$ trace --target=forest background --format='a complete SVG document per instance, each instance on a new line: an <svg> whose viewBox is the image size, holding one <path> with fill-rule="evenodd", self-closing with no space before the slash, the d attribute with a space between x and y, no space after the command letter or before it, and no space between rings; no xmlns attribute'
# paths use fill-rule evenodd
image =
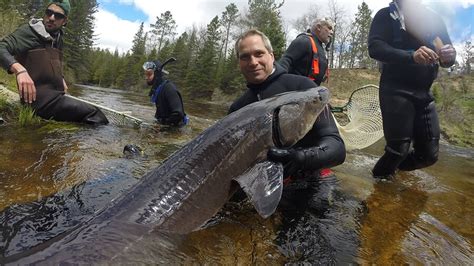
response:
<svg viewBox="0 0 474 266"><path fill-rule="evenodd" d="M156 23L149 25L151 30L146 32L143 21L134 36L132 48L125 53L95 47L94 16L98 8L97 0L70 0L72 8L65 32L64 62L65 78L68 83L75 83L129 90L140 91L146 94L149 90L144 81L142 66L145 61L158 59L162 62L171 57L175 57L177 61L166 66L166 70L170 72L168 78L177 84L185 97L206 101L217 101L228 103L245 89L245 83L238 69L238 62L235 54L234 45L236 38L244 31L251 28L256 28L264 32L272 42L276 60L280 58L290 41L287 36L288 29L305 32L314 18L323 15L332 19L336 23L333 43L328 53L331 76L329 83L325 84L331 91L334 99L344 101L355 88L367 84L378 84L379 75L377 62L368 56L367 39L371 21L376 11L370 10L367 4L362 2L354 16L349 19L335 0L328 0L325 15L315 8L304 13L290 25L285 25L280 10L284 2L276 0L249 0L246 10L239 10L235 4L230 3L205 26L200 27L194 26L179 34L177 30L178 26L169 10L156 17ZM473 146L474 78L472 71L474 50L470 38L462 43L462 58L450 69L441 71L438 80L432 87L439 109L444 136L453 143L465 146ZM5 36L33 17L42 17L46 0L0 0L0 37ZM15 88L15 80L4 71L0 72L0 82L5 84L10 88Z"/></svg>

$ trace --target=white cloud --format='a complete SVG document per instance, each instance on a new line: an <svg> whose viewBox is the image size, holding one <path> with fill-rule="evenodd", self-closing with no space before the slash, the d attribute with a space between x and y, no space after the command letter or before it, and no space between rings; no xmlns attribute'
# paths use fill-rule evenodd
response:
<svg viewBox="0 0 474 266"><path fill-rule="evenodd" d="M135 8L146 14L145 29L149 29L149 25L156 22L156 18L168 10L172 13L173 17L177 23L179 33L183 32L188 28L194 25L199 26L205 26L211 21L213 17L222 13L230 1L207 0L170 1L158 0L117 0L122 4ZM138 30L141 21L130 21L124 20L109 12L100 7L95 15L96 19L96 32L98 36L96 43L98 47L115 50L116 46L121 52L125 52L131 48L133 37ZM285 21L290 22L294 20L299 16L313 4L326 8L327 2L320 0L316 2L308 0L286 0L284 5L280 11ZM337 2L355 12L358 4L362 3L362 0L340 0ZM366 0L370 8L376 10L388 4L389 0ZM241 11L247 7L248 0L237 0L232 2L236 4ZM114 0L101 0L104 2L111 2Z"/></svg>
<svg viewBox="0 0 474 266"><path fill-rule="evenodd" d="M96 45L97 46L104 49L108 49L113 52L116 49L118 49L120 53L124 53L131 48L132 41L135 34L138 30L140 22L136 21L135 22L124 20L119 18L114 14L100 8L99 8L97 13L95 15L95 23Z"/></svg>
<svg viewBox="0 0 474 266"><path fill-rule="evenodd" d="M149 30L149 25L156 22L156 18L165 12L169 10L172 14L178 26L177 32L181 33L193 25L200 26L204 26L208 24L214 16L221 14L230 1L210 0L176 0L172 1L164 0L117 0L121 3L137 9L146 14L145 30ZM98 35L97 46L114 50L117 46L121 52L126 51L131 48L133 37L138 30L141 21L130 21L124 20L105 10L100 8L96 14L96 32ZM325 15L328 8L328 1L324 0L285 0L285 3L281 10L281 13L288 26L293 21L300 16L313 5L318 6L321 10L322 15ZM357 8L364 0L336 0L337 4L345 9L348 17L352 17L357 11ZM465 7L474 5L474 0L423 0L441 4L449 8L453 9L457 6L461 6ZM391 0L365 0L374 15L382 7L386 7ZM247 0L236 0L231 2L236 4L241 12L247 6ZM101 0L104 2L110 2L114 0Z"/></svg>

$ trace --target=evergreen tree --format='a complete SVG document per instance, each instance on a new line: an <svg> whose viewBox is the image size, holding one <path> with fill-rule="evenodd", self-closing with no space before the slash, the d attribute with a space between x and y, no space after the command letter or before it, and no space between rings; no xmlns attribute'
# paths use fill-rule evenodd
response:
<svg viewBox="0 0 474 266"><path fill-rule="evenodd" d="M351 67L357 66L364 68L375 67L375 62L369 57L368 52L368 46L367 41L371 23L372 19L371 15L372 11L369 9L367 4L364 2L358 6L358 11L355 16L355 20L353 24L354 30L351 36Z"/></svg>
<svg viewBox="0 0 474 266"><path fill-rule="evenodd" d="M235 52L235 49L231 49L231 52L228 58L227 58L223 67L223 73L222 77L220 81L220 88L224 93L228 94L232 94L241 91L246 88L244 79L240 72L238 66L239 62Z"/></svg>
<svg viewBox="0 0 474 266"><path fill-rule="evenodd" d="M157 21L153 24L149 25L152 27L152 33L157 36L158 40L158 46L157 51L159 52L161 49L166 40L170 41L176 34L175 30L176 30L177 26L175 21L170 11L166 11L165 13L162 13L160 17L157 17Z"/></svg>
<svg viewBox="0 0 474 266"><path fill-rule="evenodd" d="M223 66L225 62L228 50L228 45L230 40L232 28L234 27L237 21L238 15L238 7L232 3L227 6L225 11L221 13L220 27L221 25L222 37L221 42L219 50L218 62L216 66L216 80L220 80L223 74L224 68Z"/></svg>
<svg viewBox="0 0 474 266"><path fill-rule="evenodd" d="M75 79L80 82L80 81L87 80L89 67L89 62L86 60L88 52L92 49L94 36L94 19L93 15L97 10L97 2L94 0L85 1L77 0L71 0L71 10L68 17L68 23L64 30L65 30L64 43L64 62L66 74L71 73L68 76L67 80Z"/></svg>
<svg viewBox="0 0 474 266"><path fill-rule="evenodd" d="M192 88L190 92L192 96L205 98L209 99L211 97L216 85L216 72L215 74L218 53L217 49L220 38L219 23L217 15L208 25L203 46L198 53L196 63L192 65L189 77L187 78L189 87Z"/></svg>
<svg viewBox="0 0 474 266"><path fill-rule="evenodd" d="M158 59L163 63L171 57L174 49L174 43L171 43L167 40L158 54Z"/></svg>
<svg viewBox="0 0 474 266"><path fill-rule="evenodd" d="M145 27L143 21L140 25L138 30L134 37L133 42L132 40L133 45L131 49L131 54L127 59L129 66L127 66L130 72L126 74L127 78L124 79L125 83L123 88L131 89L137 87L136 85L140 86L142 80L143 72L142 66L146 59L145 49L146 35L147 35L144 31L143 27Z"/></svg>
<svg viewBox="0 0 474 266"><path fill-rule="evenodd" d="M272 44L274 51L275 59L279 59L282 54L284 53L286 45L286 39L283 27L282 19L280 13L279 9L283 6L284 2L278 3L274 0L248 0L249 8L249 12L246 18L245 24L247 24L248 28L256 28L261 31L265 33L270 40Z"/></svg>
<svg viewBox="0 0 474 266"><path fill-rule="evenodd" d="M119 57L117 50L115 55L111 54L109 50L94 49L90 53L89 58L90 56L91 68L91 76L88 81L101 87L110 87L114 85L117 71Z"/></svg>
<svg viewBox="0 0 474 266"><path fill-rule="evenodd" d="M464 66L464 73L469 75L471 73L472 69L472 65L474 65L474 48L472 42L469 40L465 42L463 50L464 50L463 60L465 65Z"/></svg>
<svg viewBox="0 0 474 266"><path fill-rule="evenodd" d="M116 86L119 88L128 90L132 88L137 85L137 83L138 79L136 73L138 72L135 70L137 62L135 58L131 56L129 52L127 52L127 53L124 57L120 62L118 73L116 80Z"/></svg>
<svg viewBox="0 0 474 266"><path fill-rule="evenodd" d="M234 26L238 17L238 13L239 11L237 7L234 3L232 3L227 6L226 5L226 10L222 13L221 18L221 24L224 29L223 31L224 35L223 44L224 42L223 48L224 46L223 53L223 58L227 58L228 45L230 37L231 30L233 26Z"/></svg>
<svg viewBox="0 0 474 266"><path fill-rule="evenodd" d="M174 82L180 87L185 86L185 78L188 71L189 60L188 51L188 47L189 37L187 32L184 32L177 40L173 48L172 56L177 59L176 62L171 63L166 67L170 73L169 77Z"/></svg>
<svg viewBox="0 0 474 266"><path fill-rule="evenodd" d="M136 55L141 56L145 54L145 49L146 35L144 32L144 23L142 22L139 27L139 29L137 33L136 33L132 42L133 44L131 50L133 55Z"/></svg>
<svg viewBox="0 0 474 266"><path fill-rule="evenodd" d="M191 80L191 71L194 70L200 45L199 39L198 36L198 30L197 28L193 26L193 27L188 34L189 36L189 40L187 46L187 50L184 54L187 59L185 67L186 71L186 75L184 76L186 87L191 87L192 89L193 84L193 80Z"/></svg>

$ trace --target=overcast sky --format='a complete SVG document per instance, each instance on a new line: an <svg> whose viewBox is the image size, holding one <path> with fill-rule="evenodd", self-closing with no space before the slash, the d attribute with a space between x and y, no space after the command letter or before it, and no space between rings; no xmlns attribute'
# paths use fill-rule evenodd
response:
<svg viewBox="0 0 474 266"><path fill-rule="evenodd" d="M144 22L145 30L149 30L149 25L156 22L156 18L166 11L170 10L178 26L178 35L194 25L199 26L206 26L214 16L221 14L230 3L235 3L241 11L247 8L247 0L157 0L98 0L99 8L96 14L95 29L97 37L94 45L114 51L117 47L121 53L131 49L133 37L138 30L140 23ZM453 42L462 42L468 39L473 40L472 32L474 25L474 0L424 0L429 6L441 13L450 31ZM286 25L291 28L291 23L312 7L317 6L323 16L328 12L328 1L318 0L285 0L281 13ZM336 0L337 4L343 7L348 16L352 19L363 0ZM387 6L390 0L365 0L374 15L381 8Z"/></svg>

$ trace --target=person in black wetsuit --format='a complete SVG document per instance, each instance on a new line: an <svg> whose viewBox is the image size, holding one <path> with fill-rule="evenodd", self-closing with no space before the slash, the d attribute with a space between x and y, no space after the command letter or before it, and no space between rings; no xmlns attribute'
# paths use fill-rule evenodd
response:
<svg viewBox="0 0 474 266"><path fill-rule="evenodd" d="M145 78L148 85L151 85L151 89L149 95L151 98L152 103L156 105L155 119L160 124L180 127L186 125L188 122L188 118L185 113L182 98L174 83L168 80L163 77L164 72L163 67L164 67L159 60L146 62L142 65L145 72Z"/></svg>
<svg viewBox="0 0 474 266"><path fill-rule="evenodd" d="M250 30L242 35L236 42L235 48L239 62L240 69L247 82L248 90L230 106L229 113L233 112L249 104L284 92L291 91L303 90L315 87L315 85L309 78L287 73L279 64L275 62L271 44L268 38L261 32L257 30ZM306 136L290 148L273 148L268 151L268 156L270 160L284 163L285 178L291 177L296 178L306 171L318 170L322 168L335 166L343 163L345 159L345 146L327 106Z"/></svg>
<svg viewBox="0 0 474 266"><path fill-rule="evenodd" d="M380 86L380 103L383 121L384 133L386 141L385 152L376 164L372 171L374 177L385 178L391 177L397 170L409 171L430 166L437 161L438 155L440 132L439 124L434 101L430 88L437 75L439 66L444 67L450 67L455 63L456 52L452 45L444 23L440 16L422 5L416 0L397 0L390 3L389 7L383 8L377 12L372 22L368 39L369 55L382 63ZM409 151L412 142L414 148Z"/></svg>
<svg viewBox="0 0 474 266"><path fill-rule="evenodd" d="M288 252L288 256L293 256L292 251L306 250L304 253L296 252L295 257L299 259L304 256L310 254L322 243L328 243L319 233L319 227L311 217L306 216L306 214L315 212L321 215L327 211L330 199L334 199L335 176L321 176L318 169L335 166L343 163L346 155L344 143L340 136L333 117L327 106L316 120L312 128L303 138L290 148L271 148L267 154L269 160L282 163L284 167L284 182L283 193L278 207L282 213L282 225L275 240L275 244ZM239 62L240 69L247 82L247 91L230 106L229 113L236 111L249 104L285 92L303 90L315 87L315 83L307 77L287 73L279 64L275 62L270 41L264 34L256 30L250 30L242 35L236 42L235 49ZM245 193L236 193L232 200L237 201L245 197ZM313 258L302 258L309 261ZM304 242L294 240L305 239Z"/></svg>
<svg viewBox="0 0 474 266"><path fill-rule="evenodd" d="M334 24L329 18L321 18L315 20L308 32L300 34L291 43L279 61L282 67L289 73L308 77L314 81L318 86L323 82L327 80L329 74L328 61L326 54L326 51L329 47L333 32Z"/></svg>
<svg viewBox="0 0 474 266"><path fill-rule="evenodd" d="M31 105L37 115L45 119L53 119L58 121L79 122L90 124L107 124L108 120L98 108L74 99L63 96L67 90L67 85L63 77L62 66L63 33L62 28L68 21L70 5L68 0L50 0L46 7L43 19L33 19L27 24L21 26L15 31L0 41L0 65L10 73L15 73L19 93L22 103Z"/></svg>

